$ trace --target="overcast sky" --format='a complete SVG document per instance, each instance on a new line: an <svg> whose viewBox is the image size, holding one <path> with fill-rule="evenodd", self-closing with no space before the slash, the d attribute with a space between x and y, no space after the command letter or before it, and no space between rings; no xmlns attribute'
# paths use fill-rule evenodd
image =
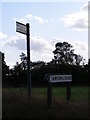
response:
<svg viewBox="0 0 90 120"><path fill-rule="evenodd" d="M23 22L21 23L27 24L25 23L30 23L30 34L31 56L31 60L34 61L42 60L47 62L52 60L54 56L52 52L55 48L55 43L60 42L66 41L72 44L75 51L75 53L79 54L84 57L82 58L88 59L88 25L88 5L87 1L83 0L82 2L36 2L2 2L2 11L0 11L2 15L2 24L0 24L0 34L0 51L4 52L5 54L5 59L8 65L12 67L18 61L20 62L19 54L22 52L26 53L26 36L22 34L16 32L16 21Z"/></svg>

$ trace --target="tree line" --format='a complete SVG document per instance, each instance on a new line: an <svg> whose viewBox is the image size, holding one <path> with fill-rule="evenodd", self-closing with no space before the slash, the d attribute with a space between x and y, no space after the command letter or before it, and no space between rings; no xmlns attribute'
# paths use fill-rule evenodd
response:
<svg viewBox="0 0 90 120"><path fill-rule="evenodd" d="M45 77L46 74L56 74L54 73L63 74L72 74L72 84L75 85L88 85L88 72L90 69L90 59L86 65L85 63L85 59L80 55L75 54L74 51L73 46L67 42L59 42L55 44L55 50L53 51L54 57L50 62L39 61L33 62L32 61L30 62L31 68L31 72L32 86L45 86L47 85L47 81ZM2 79L3 87L11 86L14 87L27 86L28 83L27 78L27 56L22 52L19 57L20 57L21 61L20 63L16 62L16 64L11 70L7 65L4 58L4 54L3 53L2 62L2 74L3 72L2 76L3 80Z"/></svg>

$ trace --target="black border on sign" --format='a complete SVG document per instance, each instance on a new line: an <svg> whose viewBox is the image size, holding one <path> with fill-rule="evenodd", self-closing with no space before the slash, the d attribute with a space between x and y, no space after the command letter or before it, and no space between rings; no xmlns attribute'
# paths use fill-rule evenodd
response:
<svg viewBox="0 0 90 120"><path fill-rule="evenodd" d="M27 26L24 24L16 21L16 23L18 23L22 25Z"/></svg>

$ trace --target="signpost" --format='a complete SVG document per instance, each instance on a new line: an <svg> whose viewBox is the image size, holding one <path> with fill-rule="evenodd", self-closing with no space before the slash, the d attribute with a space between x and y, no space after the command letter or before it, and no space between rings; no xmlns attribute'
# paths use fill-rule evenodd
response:
<svg viewBox="0 0 90 120"><path fill-rule="evenodd" d="M26 24L26 25L19 22L16 22L16 32L17 32L27 35L27 70L28 84L28 95L31 96L31 77L30 66L31 68L30 63L30 36L29 23Z"/></svg>
<svg viewBox="0 0 90 120"><path fill-rule="evenodd" d="M56 74L58 75L51 75L47 76L48 80L48 84L47 93L47 108L49 109L51 107L52 103L52 84L54 83L58 83L56 82L60 83L65 82L67 86L66 89L67 87L66 92L66 100L69 101L70 101L71 97L71 87L72 75L60 75Z"/></svg>

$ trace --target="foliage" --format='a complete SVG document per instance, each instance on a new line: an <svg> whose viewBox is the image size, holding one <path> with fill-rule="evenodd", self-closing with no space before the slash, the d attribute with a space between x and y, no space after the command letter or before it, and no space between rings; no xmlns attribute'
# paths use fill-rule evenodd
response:
<svg viewBox="0 0 90 120"><path fill-rule="evenodd" d="M55 47L57 48L53 51L54 55L54 59L51 61L47 63L46 63L42 61L31 62L31 76L32 86L46 86L47 84L47 79L45 78L46 74L72 74L73 79L72 84L75 85L88 85L88 71L90 71L90 58L88 64L81 66L80 64L81 60L82 60L80 55L78 55L74 54L74 50L72 48L73 46L67 42L62 42L64 43L58 42L60 43L56 43ZM16 65L11 69L10 70L8 65L7 67L5 60L4 59L4 53L3 56L3 63L2 67L3 75L3 86L11 86L16 87L23 86L27 86L28 82L27 75L27 59L26 55L22 52L20 55L21 63L16 62Z"/></svg>
<svg viewBox="0 0 90 120"><path fill-rule="evenodd" d="M9 86L9 81L10 81L9 77L10 71L9 70L9 66L6 65L4 53L2 53L2 84L5 85L8 83Z"/></svg>
<svg viewBox="0 0 90 120"><path fill-rule="evenodd" d="M54 57L53 62L61 64L63 63L66 64L78 64L79 65L82 60L82 57L80 55L74 54L74 49L72 49L73 46L67 42L62 42L64 43L61 42L59 42L55 44L55 50L53 51L54 55Z"/></svg>
<svg viewBox="0 0 90 120"><path fill-rule="evenodd" d="M20 56L21 61L21 65L20 63L22 70L26 70L27 68L27 59L26 55L22 52Z"/></svg>

